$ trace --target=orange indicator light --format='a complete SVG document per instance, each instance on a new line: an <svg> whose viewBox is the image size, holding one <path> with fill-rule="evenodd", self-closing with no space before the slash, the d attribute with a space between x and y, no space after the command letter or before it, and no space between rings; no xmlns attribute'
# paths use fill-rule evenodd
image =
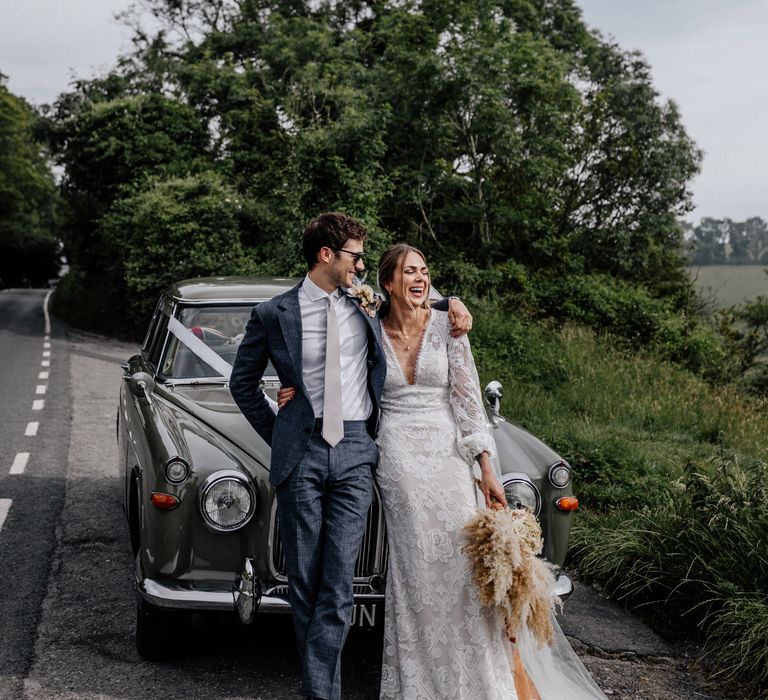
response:
<svg viewBox="0 0 768 700"><path fill-rule="evenodd" d="M565 496L556 500L555 504L557 508L563 511L573 511L577 510L579 506L579 502L577 497L572 496Z"/></svg>
<svg viewBox="0 0 768 700"><path fill-rule="evenodd" d="M150 499L152 504L157 508L163 510L171 510L178 506L180 500L175 496L170 494L158 492L153 492Z"/></svg>

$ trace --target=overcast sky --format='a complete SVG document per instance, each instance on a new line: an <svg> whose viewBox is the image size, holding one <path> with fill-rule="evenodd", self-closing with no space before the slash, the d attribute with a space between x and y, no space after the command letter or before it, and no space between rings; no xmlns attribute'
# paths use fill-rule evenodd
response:
<svg viewBox="0 0 768 700"><path fill-rule="evenodd" d="M640 50L651 64L655 85L663 97L676 100L688 132L706 153L701 174L693 183L695 210L688 218L695 221L704 216L742 220L755 214L768 220L768 140L762 136L768 121L768 0L577 0L589 25L613 36L623 48ZM120 51L129 48L129 32L113 19L114 14L130 5L130 0L0 0L0 71L9 77L8 88L35 104L50 102L66 88L72 76L89 77L111 66Z"/></svg>

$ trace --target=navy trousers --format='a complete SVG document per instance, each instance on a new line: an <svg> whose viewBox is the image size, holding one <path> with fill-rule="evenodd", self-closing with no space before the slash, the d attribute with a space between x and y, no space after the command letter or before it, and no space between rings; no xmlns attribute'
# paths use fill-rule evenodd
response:
<svg viewBox="0 0 768 700"><path fill-rule="evenodd" d="M338 700L341 694L340 671L341 652L351 623L353 603L353 579L355 562L364 533L367 513L373 494L373 474L378 456L377 447L367 432L364 421L344 421L345 436L333 449L322 439L318 422L305 453L289 477L277 489L278 513L298 650L303 669L303 694L331 700Z"/></svg>

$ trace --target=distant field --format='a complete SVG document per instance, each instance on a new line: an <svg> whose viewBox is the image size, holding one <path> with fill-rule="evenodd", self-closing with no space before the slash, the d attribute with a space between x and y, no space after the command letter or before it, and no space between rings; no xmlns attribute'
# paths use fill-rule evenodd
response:
<svg viewBox="0 0 768 700"><path fill-rule="evenodd" d="M688 268L691 276L695 281L697 289L701 291L705 299L710 300L715 308L724 308L753 299L759 295L768 295L768 275L766 271L768 267L761 265L714 265Z"/></svg>

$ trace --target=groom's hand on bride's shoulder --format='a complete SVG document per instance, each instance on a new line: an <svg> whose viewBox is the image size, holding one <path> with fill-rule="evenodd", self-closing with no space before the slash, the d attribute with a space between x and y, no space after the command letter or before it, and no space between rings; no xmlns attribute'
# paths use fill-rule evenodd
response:
<svg viewBox="0 0 768 700"><path fill-rule="evenodd" d="M473 318L469 311L462 301L457 297L449 297L448 306L448 318L451 325L451 335L454 337L459 337L469 332L472 327Z"/></svg>
<svg viewBox="0 0 768 700"><path fill-rule="evenodd" d="M277 397L278 410L282 409L286 405L294 398L296 393L294 387L282 387L278 390Z"/></svg>

